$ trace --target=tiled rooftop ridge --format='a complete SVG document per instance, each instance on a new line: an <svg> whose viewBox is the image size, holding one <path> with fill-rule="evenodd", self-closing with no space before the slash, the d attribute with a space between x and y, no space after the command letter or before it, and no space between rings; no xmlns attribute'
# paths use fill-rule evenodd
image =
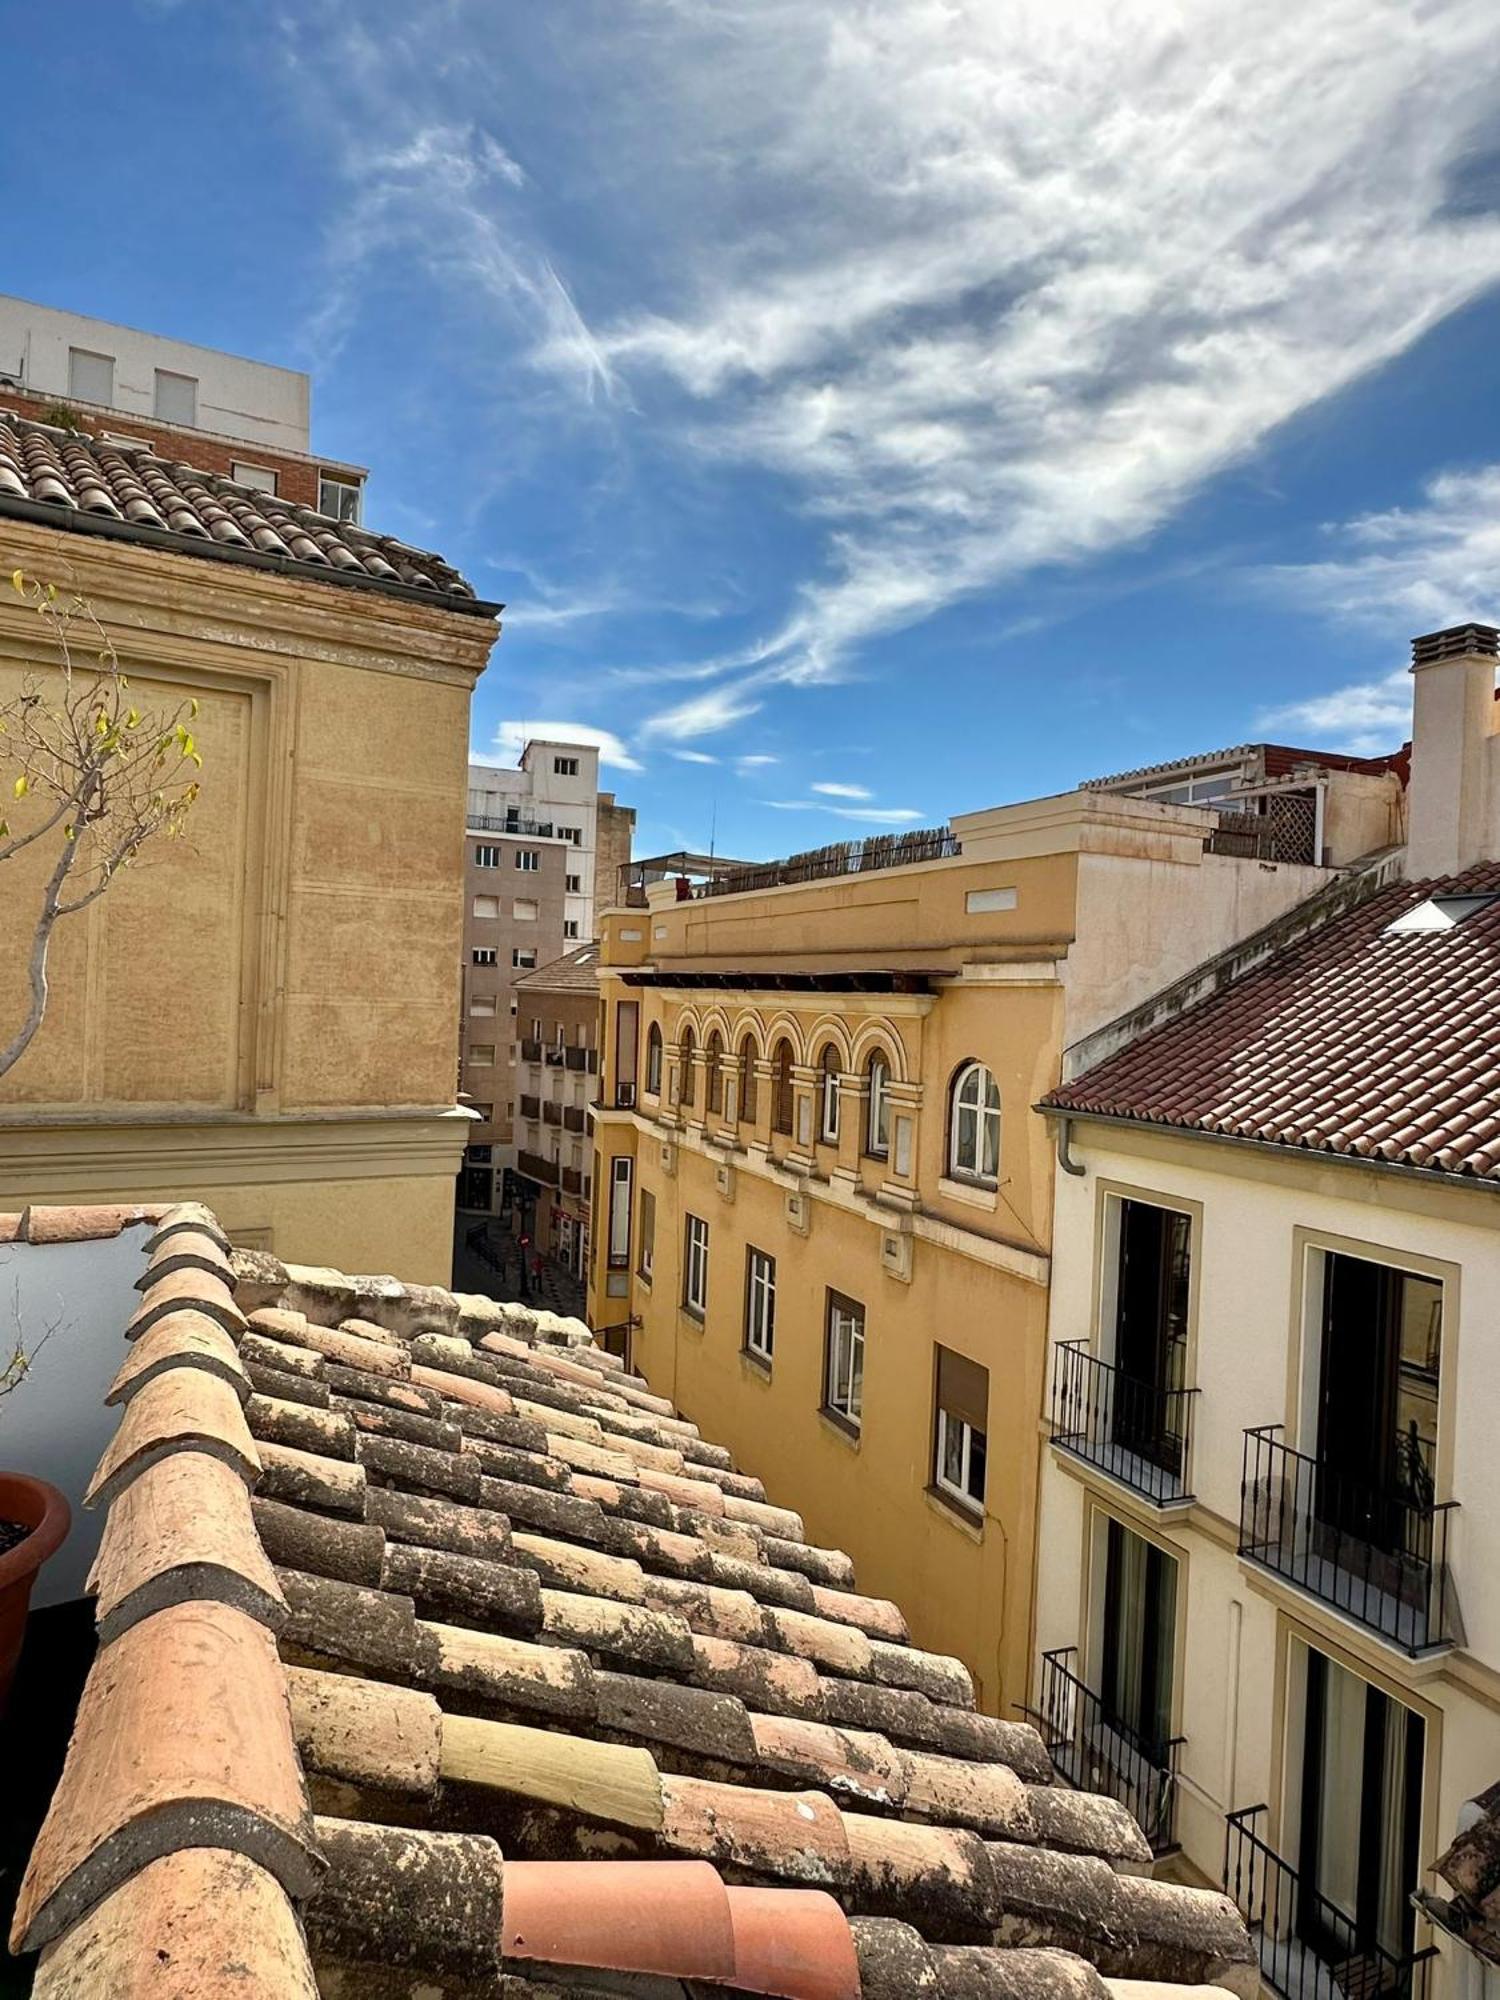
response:
<svg viewBox="0 0 1500 2000"><path fill-rule="evenodd" d="M174 547L179 552L222 557L407 595L421 594L460 610L488 610L458 571L440 557L214 473L156 457L152 453L21 419L0 418L0 511L36 518L54 509L60 525Z"/></svg>
<svg viewBox="0 0 1500 2000"><path fill-rule="evenodd" d="M961 1664L911 1648L897 1607L859 1595L847 1556L807 1544L800 1521L572 1323L466 1295L298 1267L230 1248L208 1210L157 1212L112 1401L123 1416L93 1483L109 1515L93 1576L101 1644L58 1790L23 1884L13 1942L44 1947L37 1994L380 1994L422 1989L515 1996L583 1990L586 1967L609 1968L610 1992L713 1988L810 1996L1105 1994L1112 1979L1255 1988L1248 1940L1226 1898L1145 1879L1146 1843L1119 1805L1058 1787L1032 1729L978 1714ZM118 1211L32 1211L11 1236L65 1241L126 1226Z"/></svg>

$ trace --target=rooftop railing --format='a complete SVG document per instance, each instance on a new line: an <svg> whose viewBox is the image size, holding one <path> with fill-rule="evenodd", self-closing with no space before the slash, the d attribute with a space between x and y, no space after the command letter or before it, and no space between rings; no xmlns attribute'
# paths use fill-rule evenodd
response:
<svg viewBox="0 0 1500 2000"><path fill-rule="evenodd" d="M1435 1503L1427 1449L1414 1437L1402 1441L1389 1482L1378 1486L1286 1445L1279 1424L1245 1431L1238 1554L1289 1581L1413 1657L1461 1642L1462 1625L1449 1564L1449 1530L1456 1502Z"/></svg>
<svg viewBox="0 0 1500 2000"><path fill-rule="evenodd" d="M695 897L715 897L839 877L954 857L961 851L958 839L947 826L839 843L772 862L748 866L694 886Z"/></svg>

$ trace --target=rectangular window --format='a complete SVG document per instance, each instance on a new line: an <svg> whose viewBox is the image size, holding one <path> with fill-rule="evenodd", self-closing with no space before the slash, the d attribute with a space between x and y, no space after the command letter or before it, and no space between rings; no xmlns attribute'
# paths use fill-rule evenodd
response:
<svg viewBox="0 0 1500 2000"><path fill-rule="evenodd" d="M934 1485L969 1508L984 1509L987 1436L988 1374L984 1367L940 1345L936 1349Z"/></svg>
<svg viewBox="0 0 1500 2000"><path fill-rule="evenodd" d="M553 758L553 770L555 775L568 776L577 776L579 769L579 759L575 757L568 757L558 756Z"/></svg>
<svg viewBox="0 0 1500 2000"><path fill-rule="evenodd" d="M494 1045L475 1043L470 1045L468 1060L472 1066L493 1066L495 1052Z"/></svg>
<svg viewBox="0 0 1500 2000"><path fill-rule="evenodd" d="M574 874L570 874L565 877L565 888L568 893L582 893L582 876Z"/></svg>
<svg viewBox="0 0 1500 2000"><path fill-rule="evenodd" d="M512 907L513 918L517 921L534 922L539 919L539 906L536 900L528 898L522 899L514 899Z"/></svg>
<svg viewBox="0 0 1500 2000"><path fill-rule="evenodd" d="M473 898L472 913L476 919L497 919L501 915L499 898L489 895L478 895Z"/></svg>
<svg viewBox="0 0 1500 2000"><path fill-rule="evenodd" d="M493 1104L474 1102L470 1106L480 1122L484 1123L493 1122Z"/></svg>
<svg viewBox="0 0 1500 2000"><path fill-rule="evenodd" d="M197 378L158 368L155 372L154 413L159 421L191 428L197 425Z"/></svg>
<svg viewBox="0 0 1500 2000"><path fill-rule="evenodd" d="M1115 1287L1112 1363L1109 1442L1176 1476L1184 1470L1183 1417L1190 1287L1191 1217L1185 1213L1129 1198L1118 1201L1118 1247L1114 1273Z"/></svg>
<svg viewBox="0 0 1500 2000"><path fill-rule="evenodd" d="M580 828L558 825L556 829L557 836L576 846L581 846L582 833Z"/></svg>
<svg viewBox="0 0 1500 2000"><path fill-rule="evenodd" d="M359 482L324 473L319 476L318 512L338 522L358 524L360 520L362 487Z"/></svg>
<svg viewBox="0 0 1500 2000"><path fill-rule="evenodd" d="M708 1224L700 1218L688 1214L685 1227L683 1302L685 1309L701 1318L706 1314L708 1267Z"/></svg>
<svg viewBox="0 0 1500 2000"><path fill-rule="evenodd" d="M774 1258L750 1246L747 1250L744 1346L751 1355L769 1365L773 1357L776 1290L776 1267Z"/></svg>
<svg viewBox="0 0 1500 2000"><path fill-rule="evenodd" d="M513 948L512 953L512 968L520 970L536 969L537 964L537 952L535 948Z"/></svg>
<svg viewBox="0 0 1500 2000"><path fill-rule="evenodd" d="M611 1161L608 1249L608 1268L623 1270L628 1268L631 1233L631 1195L633 1160L629 1155L615 1156Z"/></svg>
<svg viewBox="0 0 1500 2000"><path fill-rule="evenodd" d="M640 1207L640 1238L638 1272L640 1277L648 1282L652 1279L654 1263L654 1244L656 1209L655 1195L651 1191L643 1189Z"/></svg>
<svg viewBox="0 0 1500 2000"><path fill-rule="evenodd" d="M474 856L475 866L482 868L497 868L501 863L501 850L498 845L488 844L480 844L475 847Z"/></svg>
<svg viewBox="0 0 1500 2000"><path fill-rule="evenodd" d="M539 868L539 854L537 850L527 849L517 849L515 855L515 867L522 872L537 872Z"/></svg>
<svg viewBox="0 0 1500 2000"><path fill-rule="evenodd" d="M565 939L577 940L579 936L579 925L577 920L565 919L563 927Z"/></svg>
<svg viewBox="0 0 1500 2000"><path fill-rule="evenodd" d="M274 470L238 461L231 461L231 477L237 483L254 491L262 492L274 497L278 491L277 474Z"/></svg>
<svg viewBox="0 0 1500 2000"><path fill-rule="evenodd" d="M494 1016L497 1011L496 997L492 995L482 995L476 994L471 997L469 1011L472 1016Z"/></svg>
<svg viewBox="0 0 1500 2000"><path fill-rule="evenodd" d="M69 348L68 393L70 398L107 406L112 405L114 398L114 357L81 349Z"/></svg>
<svg viewBox="0 0 1500 2000"><path fill-rule="evenodd" d="M471 954L472 962L475 966L495 966L497 962L497 952L495 948L474 948Z"/></svg>
<svg viewBox="0 0 1500 2000"><path fill-rule="evenodd" d="M832 1290L827 1293L824 1401L825 1412L856 1431L861 1425L865 1338L864 1306Z"/></svg>

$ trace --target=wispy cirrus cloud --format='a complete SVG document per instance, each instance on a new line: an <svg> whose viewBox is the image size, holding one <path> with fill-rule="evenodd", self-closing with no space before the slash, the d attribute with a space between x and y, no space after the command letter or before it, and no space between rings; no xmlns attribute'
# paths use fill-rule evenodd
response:
<svg viewBox="0 0 1500 2000"><path fill-rule="evenodd" d="M1268 567L1253 573L1256 584L1304 610L1379 634L1395 651L1417 633L1475 620L1493 623L1500 614L1500 465L1490 464L1438 474L1426 483L1415 505L1363 514L1325 527L1321 538L1326 552L1310 563ZM1361 755L1394 749L1410 731L1411 679L1404 665L1384 675L1346 685L1261 714L1258 727L1298 730L1317 743L1330 743Z"/></svg>
<svg viewBox="0 0 1500 2000"><path fill-rule="evenodd" d="M765 800L759 804L776 811L791 812L810 811L824 813L846 820L883 825L899 825L919 823L925 816L920 810L909 808L882 808L871 806L837 806L820 799Z"/></svg>
<svg viewBox="0 0 1500 2000"><path fill-rule="evenodd" d="M870 800L874 795L868 787L856 784L833 781L820 781L811 784L810 790L821 795L834 798L853 800Z"/></svg>

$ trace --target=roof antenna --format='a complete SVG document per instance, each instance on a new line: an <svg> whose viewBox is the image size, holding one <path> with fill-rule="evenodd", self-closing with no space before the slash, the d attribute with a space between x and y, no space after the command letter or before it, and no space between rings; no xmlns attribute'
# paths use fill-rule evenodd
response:
<svg viewBox="0 0 1500 2000"><path fill-rule="evenodd" d="M717 799L715 795L711 809L711 825L709 849L709 857L711 861L714 857L716 850L716 831Z"/></svg>

